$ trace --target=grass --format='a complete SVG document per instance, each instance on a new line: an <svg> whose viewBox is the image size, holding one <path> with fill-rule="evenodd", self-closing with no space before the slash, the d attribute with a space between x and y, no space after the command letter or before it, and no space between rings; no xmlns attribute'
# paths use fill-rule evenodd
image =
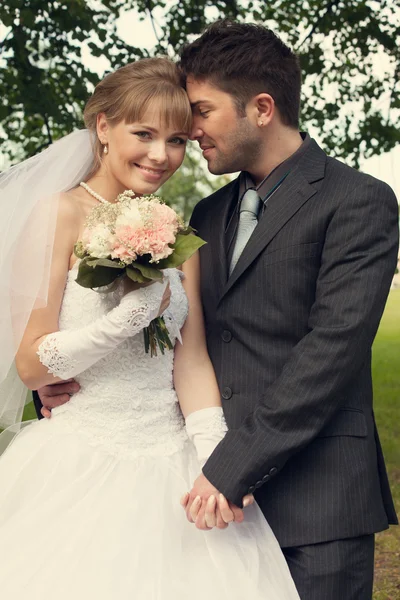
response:
<svg viewBox="0 0 400 600"><path fill-rule="evenodd" d="M400 426L399 409L400 387L400 289L391 291L373 350L374 406L380 437L384 452L397 511L400 516ZM373 600L400 600L400 527L392 527L376 536L375 582ZM24 418L35 418L33 403L26 407Z"/></svg>
<svg viewBox="0 0 400 600"><path fill-rule="evenodd" d="M400 387L400 289L391 291L382 321L374 344L373 352L374 405L376 419L388 471L393 494L398 515L400 515L400 428L399 409ZM392 527L376 536L376 547L374 600L400 600L400 527Z"/></svg>

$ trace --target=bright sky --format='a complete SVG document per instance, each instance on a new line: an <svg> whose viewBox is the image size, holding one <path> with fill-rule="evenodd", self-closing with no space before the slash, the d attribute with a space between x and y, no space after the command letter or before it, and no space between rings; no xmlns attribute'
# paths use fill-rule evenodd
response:
<svg viewBox="0 0 400 600"><path fill-rule="evenodd" d="M394 190L400 202L400 175L399 171L400 163L400 144L390 152L364 160L361 166L361 170L388 183ZM156 45L156 37L150 19L146 18L143 22L139 20L137 12L133 10L124 14L118 21L118 31L121 38L133 45L151 50ZM83 57L88 64L94 69L101 73L108 68L107 62L102 59L94 59L87 53L83 52ZM156 8L154 12L155 18L155 26L157 30L157 23L162 23L162 12ZM3 34L1 24L0 27L0 40ZM212 19L212 8L211 11L207 16ZM314 135L318 143L318 136ZM0 164L1 162L1 151L0 153Z"/></svg>

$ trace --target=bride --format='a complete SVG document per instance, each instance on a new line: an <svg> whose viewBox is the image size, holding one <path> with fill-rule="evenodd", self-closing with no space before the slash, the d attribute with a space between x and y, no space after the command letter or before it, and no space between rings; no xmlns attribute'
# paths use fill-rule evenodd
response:
<svg viewBox="0 0 400 600"><path fill-rule="evenodd" d="M2 425L16 421L21 407L21 381L31 389L75 377L81 389L69 402L53 410L52 418L33 423L22 429L0 459L0 590L6 600L112 600L219 600L248 597L272 600L299 599L277 541L257 505L248 506L243 523L231 523L229 528L200 531L187 522L179 500L200 472L202 465L226 432L216 381L206 348L199 291L198 255L193 256L181 269L165 269L164 282L133 290L124 280L111 292L100 293L75 284L78 263L73 250L93 206L114 201L127 188L139 195L154 193L182 164L191 123L190 106L173 62L159 57L130 64L105 77L87 103L84 114L86 129L61 139L44 152L0 176L0 208L3 218L0 306L0 322L4 353L0 362ZM144 350L142 329L162 313L174 342L182 334L173 351L152 358ZM14 376L14 356L19 378Z"/></svg>

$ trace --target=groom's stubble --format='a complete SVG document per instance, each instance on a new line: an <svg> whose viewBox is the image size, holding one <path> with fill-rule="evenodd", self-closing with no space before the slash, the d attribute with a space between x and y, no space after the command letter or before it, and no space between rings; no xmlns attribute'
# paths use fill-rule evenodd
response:
<svg viewBox="0 0 400 600"><path fill-rule="evenodd" d="M208 168L211 173L215 175L220 175L242 171L251 171L252 166L259 161L263 151L263 143L258 130L253 127L246 116L242 117L238 116L236 122L236 127L226 131L223 142L224 149L219 149L218 140L212 140L216 143L215 150L215 155L208 160Z"/></svg>

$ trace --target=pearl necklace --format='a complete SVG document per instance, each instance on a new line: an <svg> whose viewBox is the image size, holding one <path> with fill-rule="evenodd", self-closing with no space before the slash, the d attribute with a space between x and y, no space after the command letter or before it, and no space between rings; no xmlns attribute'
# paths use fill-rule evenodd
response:
<svg viewBox="0 0 400 600"><path fill-rule="evenodd" d="M111 204L111 202L110 202L105 199L99 194L89 187L86 183L82 181L79 185L89 193L89 194L100 202L104 204Z"/></svg>

